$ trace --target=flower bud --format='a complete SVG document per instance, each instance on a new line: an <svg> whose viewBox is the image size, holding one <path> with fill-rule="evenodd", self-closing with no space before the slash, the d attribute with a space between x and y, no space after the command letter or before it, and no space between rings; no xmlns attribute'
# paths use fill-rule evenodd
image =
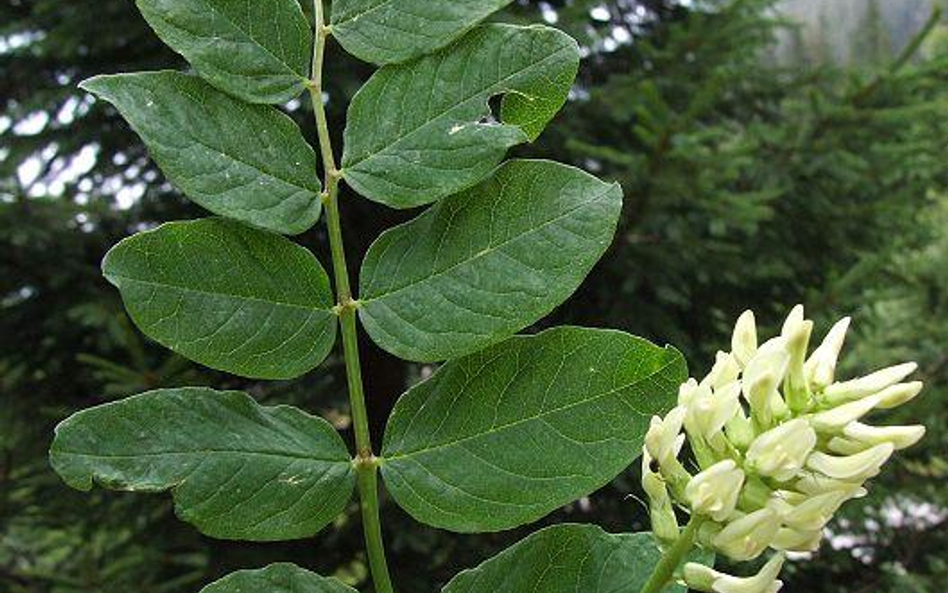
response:
<svg viewBox="0 0 948 593"><path fill-rule="evenodd" d="M694 378L690 378L679 386L678 395L678 406L686 408L690 406L698 390L699 386L698 382Z"/></svg>
<svg viewBox="0 0 948 593"><path fill-rule="evenodd" d="M733 460L728 459L717 463L696 475L689 483L685 491L685 495L691 506L692 511L697 514L710 515L714 521L724 521L732 514L736 506L744 481L744 473Z"/></svg>
<svg viewBox="0 0 948 593"><path fill-rule="evenodd" d="M779 529L771 545L775 549L790 552L815 552L819 547L823 537L823 533L822 529L810 531L803 531L786 527Z"/></svg>
<svg viewBox="0 0 948 593"><path fill-rule="evenodd" d="M743 392L750 405L752 417L764 426L769 426L772 422L774 417L780 413L780 407L784 404L776 390L782 381L789 361L789 353L782 347L782 341L778 344L772 340L760 348L744 369L742 381Z"/></svg>
<svg viewBox="0 0 948 593"><path fill-rule="evenodd" d="M716 360L711 370L708 374L700 383L705 384L716 390L722 386L737 380L742 368L733 354L718 351L716 355Z"/></svg>
<svg viewBox="0 0 948 593"><path fill-rule="evenodd" d="M642 485L649 499L649 514L653 533L660 542L672 543L679 535L679 527L672 503L665 483L661 476L653 471L651 467L652 459L647 451L643 451L642 464Z"/></svg>
<svg viewBox="0 0 948 593"><path fill-rule="evenodd" d="M916 380L915 382L901 383L888 387L877 394L880 401L877 408L884 409L889 409L897 407L911 400L920 393L923 387L923 383Z"/></svg>
<svg viewBox="0 0 948 593"><path fill-rule="evenodd" d="M708 566L697 563L689 562L684 565L682 572L683 581L687 587L691 590L699 591L707 593L712 593L714 581L724 575Z"/></svg>
<svg viewBox="0 0 948 593"><path fill-rule="evenodd" d="M797 305L791 312L783 326L781 336L786 341L786 348L790 356L786 375L783 385L784 395L790 408L795 411L803 411L809 403L809 389L805 375L804 366L809 341L813 326L812 321L803 319L803 306Z"/></svg>
<svg viewBox="0 0 948 593"><path fill-rule="evenodd" d="M652 416L650 427L645 438L645 445L652 457L658 461L660 465L665 463L669 458L676 458L683 444L683 439L679 438L686 411L685 408L679 406L675 408L663 418L659 416Z"/></svg>
<svg viewBox="0 0 948 593"><path fill-rule="evenodd" d="M687 563L682 571L685 583L689 588L699 591L714 593L776 593L782 586L782 582L775 579L779 574L785 560L785 554L779 553L773 556L755 576L749 577L736 577L719 572L710 567L696 563Z"/></svg>
<svg viewBox="0 0 948 593"><path fill-rule="evenodd" d="M775 536L780 525L777 514L771 508L764 508L753 512L731 522L719 533L712 540L714 547L719 551L735 561L746 561L757 557L768 547Z"/></svg>
<svg viewBox="0 0 948 593"><path fill-rule="evenodd" d="M761 474L782 481L790 480L799 473L817 442L817 435L806 420L798 418L782 424L758 436L749 447L746 458L749 467Z"/></svg>
<svg viewBox="0 0 948 593"><path fill-rule="evenodd" d="M830 478L815 472L807 472L794 484L794 488L802 494L808 496L815 496L829 491L858 489L853 494L852 498L858 498L865 495L865 491L859 488L861 482L853 481L848 481Z"/></svg>
<svg viewBox="0 0 948 593"><path fill-rule="evenodd" d="M814 414L810 419L811 426L818 431L831 433L840 431L847 425L863 417L880 404L881 400L880 395L877 394L847 403L825 411Z"/></svg>
<svg viewBox="0 0 948 593"><path fill-rule="evenodd" d="M923 425L875 427L853 421L844 428L843 433L847 438L868 446L872 446L884 443L891 443L897 451L915 445L925 434L926 430Z"/></svg>
<svg viewBox="0 0 948 593"><path fill-rule="evenodd" d="M755 438L756 434L752 423L740 408L733 417L728 422L725 428L728 439L735 448L742 450L746 450Z"/></svg>
<svg viewBox="0 0 948 593"><path fill-rule="evenodd" d="M894 451L894 446L890 443L882 443L857 454L841 457L833 456L820 452L812 453L807 462L806 466L831 478L856 482L860 482L879 474L881 467Z"/></svg>
<svg viewBox="0 0 948 593"><path fill-rule="evenodd" d="M785 560L785 555L781 553L774 554L757 574L751 577L738 577L722 574L713 582L712 589L713 593L777 593L782 587L782 582L777 579Z"/></svg>
<svg viewBox="0 0 948 593"><path fill-rule="evenodd" d="M782 522L787 527L801 531L819 531L830 521L835 513L843 503L852 498L859 487L853 487L848 490L839 490L831 491L808 498L796 506L781 515Z"/></svg>
<svg viewBox="0 0 948 593"><path fill-rule="evenodd" d="M859 378L843 382L835 383L825 388L824 395L829 402L836 403L855 400L878 392L900 382L917 369L917 363L909 362L883 369Z"/></svg>
<svg viewBox="0 0 948 593"><path fill-rule="evenodd" d="M820 390L833 383L839 354L843 345L851 320L848 316L838 322L831 328L820 345L816 349L805 363L804 370L807 380L811 388L815 390Z"/></svg>
<svg viewBox="0 0 948 593"><path fill-rule="evenodd" d="M738 363L743 367L745 366L757 350L757 337L755 317L752 311L748 310L741 314L736 323L732 337L732 352Z"/></svg>
<svg viewBox="0 0 948 593"><path fill-rule="evenodd" d="M740 383L735 381L712 392L709 386L703 385L696 388L691 396L684 423L689 435L700 435L704 440L709 440L716 434L722 430L727 423L740 410Z"/></svg>

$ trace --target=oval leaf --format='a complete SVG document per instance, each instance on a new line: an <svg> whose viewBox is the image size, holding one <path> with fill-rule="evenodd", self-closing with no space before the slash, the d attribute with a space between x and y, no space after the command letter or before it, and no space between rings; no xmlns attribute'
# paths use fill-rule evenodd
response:
<svg viewBox="0 0 948 593"><path fill-rule="evenodd" d="M264 2L252 0L137 0L137 4L146 20L164 42L187 59L201 76L215 86L245 101L256 103L282 103L297 96L306 89L312 42L312 30L296 0L268 0Z"/></svg>
<svg viewBox="0 0 948 593"><path fill-rule="evenodd" d="M402 65L385 67L377 71L353 99L348 112L343 163L346 181L365 197L394 207L405 208L429 203L473 185L487 176L503 157L509 147L536 138L565 101L577 70L580 55L576 43L567 35L552 28L488 25L479 27L459 42L436 54ZM504 95L499 123L487 121L491 113L487 100L496 95Z"/></svg>
<svg viewBox="0 0 948 593"><path fill-rule="evenodd" d="M69 486L88 491L95 481L108 489L150 492L172 490L177 514L206 534L217 538L262 541L286 540L311 536L337 516L350 499L354 484L352 464L343 441L327 421L287 406L261 407L242 392L220 392L204 388L185 388L154 391L79 412L58 425L50 454L53 467Z"/></svg>
<svg viewBox="0 0 948 593"><path fill-rule="evenodd" d="M467 0L459 2L455 0L334 0L332 7L332 33L348 52L363 60L382 65L406 61L441 48L453 41L492 13L509 4L512 0Z"/></svg>
<svg viewBox="0 0 948 593"><path fill-rule="evenodd" d="M332 310L334 302L326 272L310 252L283 237L223 219L208 219L170 223L123 240L108 253L103 263L104 276L119 289L131 318L145 334L185 357L215 369L250 378L283 379L298 377L318 365L327 356L335 340L336 317Z"/></svg>
<svg viewBox="0 0 948 593"><path fill-rule="evenodd" d="M662 556L650 533L610 534L594 525L562 524L546 528L534 533L475 568L460 573L443 588L444 593L639 593ZM692 555L692 561L710 564L712 560L709 554L700 552ZM664 593L685 593L685 586L676 585L667 587Z"/></svg>
<svg viewBox="0 0 948 593"><path fill-rule="evenodd" d="M334 578L327 578L288 563L277 563L258 570L243 570L232 573L203 588L200 593L358 593L357 591Z"/></svg>
<svg viewBox="0 0 948 593"><path fill-rule="evenodd" d="M605 485L639 456L650 416L667 412L675 403L679 384L687 378L685 361L675 349L658 347L642 339L617 331L558 327L531 337L519 336L468 357L446 363L430 379L407 392L396 405L385 432L381 469L392 497L416 519L429 525L460 532L497 531L530 522Z"/></svg>
<svg viewBox="0 0 948 593"><path fill-rule="evenodd" d="M382 348L405 359L428 362L455 358L497 342L542 318L574 292L612 241L621 207L621 190L572 167L545 161L510 161L499 169L490 179L476 187L438 203L416 219L382 234L369 250L361 270L361 318L369 334Z"/></svg>
<svg viewBox="0 0 948 593"><path fill-rule="evenodd" d="M248 104L224 94L197 77L173 72L152 72L98 77L85 81L80 87L112 103L142 138L165 175L191 199L210 211L274 231L290 234L301 233L313 226L320 216L320 184L316 176L316 155L291 119L272 107Z"/></svg>

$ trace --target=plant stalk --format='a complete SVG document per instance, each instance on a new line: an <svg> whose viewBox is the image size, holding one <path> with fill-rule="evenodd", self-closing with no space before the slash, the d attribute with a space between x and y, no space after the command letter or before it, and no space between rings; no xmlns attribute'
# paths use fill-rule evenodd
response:
<svg viewBox="0 0 948 593"><path fill-rule="evenodd" d="M336 311L339 316L351 411L357 452L354 460L368 563L377 593L394 593L386 561L379 511L378 480L378 461L373 452L363 385L358 344L357 319L357 305L352 296L341 225L338 196L342 173L337 167L332 147L322 89L324 56L329 29L325 24L322 1L314 0L315 35L311 79L308 85L316 121L319 146L325 174L323 200L330 244L337 301Z"/></svg>
<svg viewBox="0 0 948 593"><path fill-rule="evenodd" d="M673 545L666 552L639 593L661 593L673 581L675 572L694 547L698 531L705 518L693 514L687 525Z"/></svg>

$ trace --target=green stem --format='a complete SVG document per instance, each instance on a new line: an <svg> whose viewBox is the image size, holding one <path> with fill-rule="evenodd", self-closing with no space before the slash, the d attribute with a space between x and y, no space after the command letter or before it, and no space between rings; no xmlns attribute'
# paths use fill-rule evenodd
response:
<svg viewBox="0 0 948 593"><path fill-rule="evenodd" d="M673 581L675 572L693 548L699 528L705 519L697 515L692 515L691 519L676 541L664 554L658 565L656 566L649 579L639 593L660 593Z"/></svg>
<svg viewBox="0 0 948 593"><path fill-rule="evenodd" d="M378 481L378 460L373 454L359 355L356 311L358 304L352 297L342 232L338 195L342 173L337 167L332 147L325 107L323 103L322 76L326 42L330 32L324 21L322 0L313 0L316 33L313 54L312 73L309 86L317 127L318 138L325 176L323 198L332 258L337 300L336 309L340 322L351 412L357 449L355 462L363 528L369 565L377 593L394 593L386 561L379 512Z"/></svg>

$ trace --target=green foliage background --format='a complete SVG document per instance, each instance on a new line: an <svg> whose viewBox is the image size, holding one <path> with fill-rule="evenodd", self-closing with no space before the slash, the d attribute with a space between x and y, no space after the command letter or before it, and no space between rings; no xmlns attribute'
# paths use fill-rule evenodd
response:
<svg viewBox="0 0 948 593"><path fill-rule="evenodd" d="M928 386L922 397L890 421L925 422L930 435L879 478L865 504L848 506L817 558L788 568L786 590L818 593L873 592L943 593L948 574L948 404L948 166L948 29L937 23L918 48L890 47L870 10L854 41L866 58L841 67L820 59L819 44L806 46L799 35L789 58L774 56L771 42L782 25L764 0L705 2L575 0L516 3L503 17L533 22L550 14L587 49L573 97L540 143L517 152L575 163L623 185L627 197L617 241L584 287L547 322L617 327L684 350L695 374L702 373L739 311L749 307L773 327L790 305L802 301L825 329L830 319L849 313L856 318L847 353L847 370L857 372L905 359L918 360ZM354 506L319 539L264 546L210 540L174 518L168 497L72 492L49 470L46 454L54 425L75 410L148 389L189 384L246 389L261 402L293 402L348 427L341 361L332 359L316 373L293 382L257 383L218 374L169 354L136 333L98 269L101 257L117 239L161 221L202 215L164 181L137 138L105 103L93 103L75 84L98 73L184 66L154 35L128 0L5 0L0 6L0 425L0 591L13 593L188 592L232 570L290 560L366 588L359 524ZM384 506L392 566L404 591L436 592L450 577L525 535L526 531L459 537L419 526L391 504ZM595 522L614 532L647 528L632 469L610 486L547 520ZM365 341L365 369L373 423L381 427L398 394L432 369L398 362ZM333 129L343 129L344 108L371 70L332 48L327 75ZM409 217L344 195L347 233L358 255L382 229ZM305 108L294 101L286 106L311 140L315 133ZM89 170L63 175L83 148L96 156ZM300 238L328 262L321 229ZM17 174L26 161L40 170L31 184Z"/></svg>

